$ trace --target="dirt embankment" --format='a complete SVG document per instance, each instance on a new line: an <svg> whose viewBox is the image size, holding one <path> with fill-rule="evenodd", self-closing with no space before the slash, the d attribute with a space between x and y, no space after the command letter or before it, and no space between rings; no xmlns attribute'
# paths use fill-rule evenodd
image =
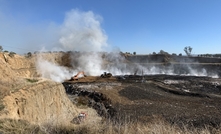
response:
<svg viewBox="0 0 221 134"><path fill-rule="evenodd" d="M72 119L78 115L82 111L82 109L77 108L68 98L65 92L65 90L62 84L48 80L38 77L39 76L36 69L35 64L37 58L35 54L31 57L26 57L18 55L15 55L11 58L8 53L0 53L0 100L0 119L8 118L13 119L18 119L25 120L31 123L36 124L44 124L57 125L61 124L63 125L71 123ZM43 57L45 57L49 60L54 60L54 62L61 62L62 54L58 54L54 57L53 54L44 54ZM91 112L89 114L94 116L92 117L98 117L95 110L86 108L83 111Z"/></svg>
<svg viewBox="0 0 221 134"><path fill-rule="evenodd" d="M67 53L57 52L59 53L47 53L33 54L32 56L28 57L15 54L12 56L9 55L9 53L1 52L0 55L0 64L1 62L0 71L1 74L0 78L3 79L18 77L38 77L41 75L37 72L36 67L36 62L38 62L38 59L42 58L43 59L49 61L58 65L61 66L71 67L70 63L71 63L70 55Z"/></svg>
<svg viewBox="0 0 221 134"><path fill-rule="evenodd" d="M70 121L69 122L76 116L78 112L76 106L73 105L67 97L63 87L60 83L57 83L49 81L42 81L29 85L23 87L19 90L17 92L11 93L3 99L4 101L5 108L2 112L1 118L5 118L20 119L26 120L32 123L43 124L41 123L46 124L48 123L56 125L60 123L68 123L68 119Z"/></svg>

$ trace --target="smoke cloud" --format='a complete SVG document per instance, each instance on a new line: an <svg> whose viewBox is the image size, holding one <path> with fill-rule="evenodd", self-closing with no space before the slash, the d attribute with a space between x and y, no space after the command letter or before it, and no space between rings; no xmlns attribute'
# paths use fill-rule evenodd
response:
<svg viewBox="0 0 221 134"><path fill-rule="evenodd" d="M72 61L72 65L75 69L71 71L64 67L61 67L54 63L46 61L40 58L37 63L37 67L42 76L59 82L69 78L75 74L80 71L84 71L88 75L92 75L97 76L104 72L110 72L114 75L123 75L127 74L148 75L162 74L177 75L185 75L202 76L219 77L215 74L209 74L206 69L197 69L187 65L188 66L177 67L181 69L177 69L172 65L168 66L156 65L148 65L148 63L143 64L135 63L130 62L125 59L125 55L121 55L119 50L116 50L109 53L105 52L105 48L108 46L107 41L108 38L104 31L101 27L101 23L102 19L99 15L94 14L92 11L84 12L74 9L69 12L67 12L64 20L63 24L59 26L57 42L57 49L68 51L73 51L73 53L79 53L71 55Z"/></svg>
<svg viewBox="0 0 221 134"><path fill-rule="evenodd" d="M104 31L101 27L101 23L102 19L99 15L94 14L92 11L84 12L80 11L76 9L74 9L66 13L64 21L57 29L60 29L55 33L59 33L57 40L57 45L56 49L66 51L78 51L82 53L77 56L72 55L72 61L77 61L78 64L74 64L77 62L72 62L72 66L77 70L72 71L71 73L64 68L43 59L44 58L39 58L37 65L39 73L44 77L57 81L62 81L65 79L69 78L75 74L73 72L77 73L79 71L83 71L89 75L99 75L103 72L102 67L102 59L99 53L101 51L105 51L105 48L108 46L107 41L107 37ZM51 69L45 69L45 67L49 67Z"/></svg>
<svg viewBox="0 0 221 134"><path fill-rule="evenodd" d="M33 23L30 24L24 17L20 16L15 17L7 15L0 11L0 38L1 36L0 44L6 49L4 45L16 44L21 49L17 49L11 50L20 53L27 53L27 51L35 51L44 48L43 52L48 50L53 51L79 51L79 55L72 55L71 58L72 58L71 63L74 69L70 71L67 67L59 66L54 60L54 62L40 56L37 61L36 64L37 71L45 78L60 82L71 77L80 71L84 71L88 75L99 75L104 72L109 72L115 75L136 74L140 75L145 74L160 74L183 75L205 76L218 77L215 73L211 73L211 70L201 69L197 69L190 66L185 66L180 69L176 70L173 65L165 67L161 66L149 65L147 61L145 64L133 63L130 62L125 59L124 55L121 55L119 50L115 50L110 53L105 53L106 49L111 46L107 43L108 37L105 32L101 27L102 17L96 14L91 11L84 12L77 9L73 9L65 14L63 22L60 24L53 22L49 22L47 21L33 24Z"/></svg>
<svg viewBox="0 0 221 134"><path fill-rule="evenodd" d="M61 37L59 38L59 42L65 50L72 51L103 51L104 49L107 45L107 37L102 29L100 25L101 25L100 22L102 19L100 16L96 15L91 11L86 12L82 12L78 10L74 9L76 10L72 10L66 14L64 22L61 27Z"/></svg>
<svg viewBox="0 0 221 134"><path fill-rule="evenodd" d="M57 82L61 82L66 79L70 79L73 75L73 74L77 72L72 72L67 69L68 68L62 67L60 66L55 63L51 62L48 61L44 59L40 56L39 56L37 60L36 69L37 67L38 73L39 73L43 76L42 77L50 79Z"/></svg>
<svg viewBox="0 0 221 134"><path fill-rule="evenodd" d="M190 66L184 67L185 69L182 71L178 71L174 69L175 67L171 65L166 67L144 64L134 63L130 62L125 59L124 55L120 54L120 50L115 50L109 53L105 52L108 47L110 48L110 45L107 43L108 37L105 32L101 27L102 17L93 13L92 11L85 12L75 9L73 9L65 14L64 20L62 24L57 24L53 22L46 22L41 24L35 25L28 25L21 21L17 21L13 18L9 18L0 12L0 29L5 32L0 32L0 36L4 38L0 41L1 45L4 41L13 43L11 41L16 40L18 43L18 45L26 49L25 52L28 50L40 50L40 47L44 47L44 51L50 50L55 51L72 51L77 52L80 54L70 56L72 57L71 63L74 69L72 70L62 66L60 66L55 62L48 60L42 56L38 57L36 64L37 71L44 77L55 81L60 82L73 76L80 71L84 71L88 75L92 75L97 76L104 72L109 72L115 75L135 74L142 75L159 74L182 75L207 76L218 77L216 74L208 73L206 69L195 69ZM11 35L14 38L11 40ZM6 38L10 36L10 39ZM22 45L23 43L25 47Z"/></svg>

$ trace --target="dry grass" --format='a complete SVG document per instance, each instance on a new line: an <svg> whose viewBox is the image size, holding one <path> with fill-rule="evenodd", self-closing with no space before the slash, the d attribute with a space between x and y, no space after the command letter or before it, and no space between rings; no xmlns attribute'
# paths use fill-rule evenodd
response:
<svg viewBox="0 0 221 134"><path fill-rule="evenodd" d="M27 81L31 83L35 83L39 81L38 79L32 79L26 78Z"/></svg>
<svg viewBox="0 0 221 134"><path fill-rule="evenodd" d="M13 93L19 91L19 90L25 88L23 87L29 86L35 84L35 82L31 82L26 80L27 79L14 79L10 81L8 81L0 80L0 100L4 99L3 98L11 93Z"/></svg>
<svg viewBox="0 0 221 134"><path fill-rule="evenodd" d="M77 126L76 125L66 126L52 126L49 124L40 126L34 125L32 125L25 121L20 120L16 121L16 120L5 119L0 121L0 132L4 133L5 134L219 134L221 133L221 129L216 129L214 128L212 129L208 127L203 128L199 129L200 128L196 128L188 129L184 124L181 128L176 125L172 125L168 123L161 120L155 120L154 122L146 124L136 123L132 122L122 123L118 123L110 121L108 121L102 124L87 124L83 123Z"/></svg>
<svg viewBox="0 0 221 134"><path fill-rule="evenodd" d="M146 124L136 123L134 123L130 122L121 124L119 123L112 123L100 125L103 127L100 127L102 131L102 133L109 134L136 134L134 133L139 134L219 134L221 133L221 129L216 129L214 128L212 129L208 127L202 128L188 128L184 125L183 124L182 128L177 125L172 125L162 120L155 120L154 122Z"/></svg>
<svg viewBox="0 0 221 134"><path fill-rule="evenodd" d="M111 121L109 120L104 122L100 124L91 124L83 123L79 125L63 126L51 126L51 124L43 125L33 125L26 121L21 120L17 120L5 119L4 120L0 120L0 133L7 134L71 134L75 133L80 134L220 134L221 132L221 128L212 128L208 126L206 126L203 128L196 128L192 127L192 128L187 127L187 125L182 125L182 126L175 124L172 125L162 119L154 119L151 123L143 124L136 122L127 121L117 122ZM11 85L11 83L0 81L0 89L1 87L0 94L0 99L9 94L9 92L15 92L19 89L23 88L25 86L29 86L34 84L38 81L27 81L26 79L22 79L22 81L13 81L14 85ZM80 98L79 103L80 106L85 105L87 100ZM0 110L4 108L4 107L0 101ZM17 82L21 84L18 86Z"/></svg>
<svg viewBox="0 0 221 134"><path fill-rule="evenodd" d="M45 134L45 132L41 130L39 126L33 125L32 125L26 121L20 120L4 119L0 121L0 132L4 134Z"/></svg>

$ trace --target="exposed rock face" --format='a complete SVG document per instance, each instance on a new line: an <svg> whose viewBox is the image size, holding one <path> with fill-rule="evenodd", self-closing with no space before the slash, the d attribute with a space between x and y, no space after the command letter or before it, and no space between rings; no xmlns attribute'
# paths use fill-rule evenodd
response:
<svg viewBox="0 0 221 134"><path fill-rule="evenodd" d="M17 92L13 93L12 93L8 96L5 97L4 100L5 107L3 115L1 117L26 120L32 123L43 124L48 123L56 125L62 123L62 124L67 123L68 123L76 116L78 112L76 106L73 105L66 95L64 88L61 84L49 81L44 81L38 83L31 86L25 87Z"/></svg>

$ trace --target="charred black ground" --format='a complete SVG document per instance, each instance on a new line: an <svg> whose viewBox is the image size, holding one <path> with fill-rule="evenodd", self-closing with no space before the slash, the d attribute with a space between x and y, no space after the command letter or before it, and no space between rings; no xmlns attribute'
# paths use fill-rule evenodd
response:
<svg viewBox="0 0 221 134"><path fill-rule="evenodd" d="M73 96L78 97L84 97L88 106L92 107L97 110L100 115L106 118L111 118L115 120L127 120L143 122L149 122L156 117L162 118L173 124L187 125L197 127L203 127L207 125L214 127L218 127L221 123L221 79L217 78L190 76L168 75L150 75L140 76L128 75L126 76L115 76L111 78L101 78L97 77L91 78L85 78L76 82L77 81L68 81L63 83L67 93L74 103L76 102Z"/></svg>

